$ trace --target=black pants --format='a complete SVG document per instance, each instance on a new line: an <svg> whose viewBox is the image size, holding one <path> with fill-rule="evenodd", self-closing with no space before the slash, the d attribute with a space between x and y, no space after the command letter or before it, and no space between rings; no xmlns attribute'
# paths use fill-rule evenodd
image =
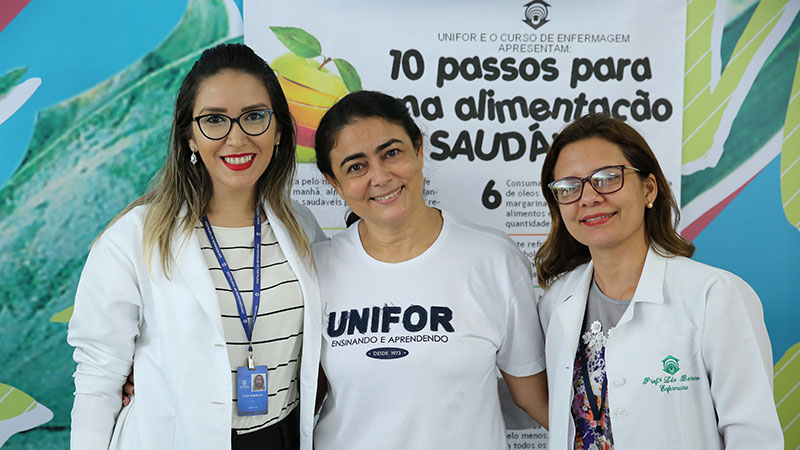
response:
<svg viewBox="0 0 800 450"><path fill-rule="evenodd" d="M233 450L299 450L299 407L296 407L289 415L279 422L262 429L249 433L239 435L232 429L231 440Z"/></svg>

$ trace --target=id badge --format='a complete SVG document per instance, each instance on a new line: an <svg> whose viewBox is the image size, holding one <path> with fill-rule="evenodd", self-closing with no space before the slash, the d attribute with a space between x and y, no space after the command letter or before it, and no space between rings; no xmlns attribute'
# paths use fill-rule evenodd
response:
<svg viewBox="0 0 800 450"><path fill-rule="evenodd" d="M245 366L238 367L237 372L237 392L238 414L242 416L257 415L266 414L268 410L267 366L263 365L261 366L255 366L252 370Z"/></svg>

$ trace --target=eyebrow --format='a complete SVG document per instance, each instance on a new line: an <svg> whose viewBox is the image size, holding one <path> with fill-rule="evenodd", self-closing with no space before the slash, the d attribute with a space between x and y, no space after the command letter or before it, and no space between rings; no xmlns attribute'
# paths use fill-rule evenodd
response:
<svg viewBox="0 0 800 450"><path fill-rule="evenodd" d="M377 153L392 145L396 143L403 143L400 139L393 138L388 140L382 144L378 145L375 149L375 153ZM339 166L340 168L350 161L361 158L366 157L365 153L361 152L349 155L343 159Z"/></svg>
<svg viewBox="0 0 800 450"><path fill-rule="evenodd" d="M227 113L227 108L217 107L205 107L199 111L198 115L208 112L209 113ZM242 108L241 111L242 112L259 109L268 109L268 105L261 103L250 105Z"/></svg>

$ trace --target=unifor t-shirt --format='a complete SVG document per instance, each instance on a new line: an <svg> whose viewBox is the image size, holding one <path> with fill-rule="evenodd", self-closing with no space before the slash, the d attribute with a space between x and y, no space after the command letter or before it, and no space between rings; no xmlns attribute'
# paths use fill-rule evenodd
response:
<svg viewBox="0 0 800 450"><path fill-rule="evenodd" d="M507 448L497 384L497 367L512 376L530 376L545 369L543 339L536 308L530 265L512 241L498 232L472 224L444 212L442 230L434 243L420 256L400 263L384 263L370 257L362 247L357 224L312 248L322 295L323 325L322 365L328 380L328 396L315 431L314 440L316 450L470 449L490 450Z"/></svg>
<svg viewBox="0 0 800 450"><path fill-rule="evenodd" d="M262 226L261 249L261 297L258 315L253 334L254 361L256 365L267 365L268 414L264 415L240 416L237 411L237 367L246 365L248 341L239 316L234 296L202 227L196 228L205 260L209 268L218 297L230 366L233 399L232 428L239 434L252 432L274 424L281 420L299 404L299 356L302 342L303 318L303 296L296 276L283 253L269 223L263 222ZM252 310L254 239L253 227L231 228L213 226L213 231L241 293L249 320L252 320Z"/></svg>

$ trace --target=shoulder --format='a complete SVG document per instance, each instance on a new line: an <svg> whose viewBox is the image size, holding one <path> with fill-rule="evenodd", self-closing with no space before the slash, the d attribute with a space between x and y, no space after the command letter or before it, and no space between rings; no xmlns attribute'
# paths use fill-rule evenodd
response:
<svg viewBox="0 0 800 450"><path fill-rule="evenodd" d="M586 282L587 271L591 272L593 269L591 262L580 265L571 271L558 275L555 280L544 292L544 294L539 304L540 315L549 317L550 313L577 288L579 284Z"/></svg>
<svg viewBox="0 0 800 450"><path fill-rule="evenodd" d="M677 287L707 294L723 291L735 291L755 296L755 292L744 280L737 275L723 269L705 264L685 257L676 256L674 257L662 257L665 261L665 288Z"/></svg>
<svg viewBox="0 0 800 450"><path fill-rule="evenodd" d="M123 261L127 261L129 264L136 265L142 263L143 232L144 222L147 211L147 205L141 205L133 208L114 220L97 238L91 245L87 265L92 261L104 270Z"/></svg>
<svg viewBox="0 0 800 450"><path fill-rule="evenodd" d="M355 224L335 234L328 239L316 242L312 244L312 250L315 260L322 258L328 258L334 255L342 255L355 247L356 239L358 239L357 224Z"/></svg>
<svg viewBox="0 0 800 450"><path fill-rule="evenodd" d="M315 217L309 208L294 200L290 200L290 205L291 209L303 228L306 229L306 228L319 227Z"/></svg>
<svg viewBox="0 0 800 450"><path fill-rule="evenodd" d="M494 228L476 224L454 214L442 210L442 215L450 228L450 232L454 234L464 242L483 251L508 253L525 257L519 252L517 244L512 241L508 235Z"/></svg>
<svg viewBox="0 0 800 450"><path fill-rule="evenodd" d="M356 265L362 261L363 255L358 253L362 250L357 229L357 224L352 226L333 235L328 239L313 243L311 248L313 259L317 272L318 278L321 284L332 278L336 279L338 270L342 270L348 273L356 269Z"/></svg>
<svg viewBox="0 0 800 450"><path fill-rule="evenodd" d="M141 243L141 238L148 207L147 205L140 205L133 208L112 222L97 239L96 244L107 240L121 244L132 241Z"/></svg>
<svg viewBox="0 0 800 450"><path fill-rule="evenodd" d="M317 222L315 217L309 208L293 200L290 200L289 208L291 213L295 218L299 224L307 238L310 244L312 244L317 241L326 240L327 238ZM271 210L271 207L267 204L264 205ZM282 222L279 226L285 226Z"/></svg>
<svg viewBox="0 0 800 450"><path fill-rule="evenodd" d="M293 212L303 228L314 227L318 226L317 222L313 214L309 208L294 200L290 200L290 204Z"/></svg>
<svg viewBox="0 0 800 450"><path fill-rule="evenodd" d="M476 224L466 220L456 215L443 211L442 213L447 226L447 242L448 254L455 258L463 259L463 262L481 268L488 273L495 273L506 272L513 277L523 275L527 278L527 282L532 282L533 273L530 261L522 252L514 241L506 234L496 229Z"/></svg>

